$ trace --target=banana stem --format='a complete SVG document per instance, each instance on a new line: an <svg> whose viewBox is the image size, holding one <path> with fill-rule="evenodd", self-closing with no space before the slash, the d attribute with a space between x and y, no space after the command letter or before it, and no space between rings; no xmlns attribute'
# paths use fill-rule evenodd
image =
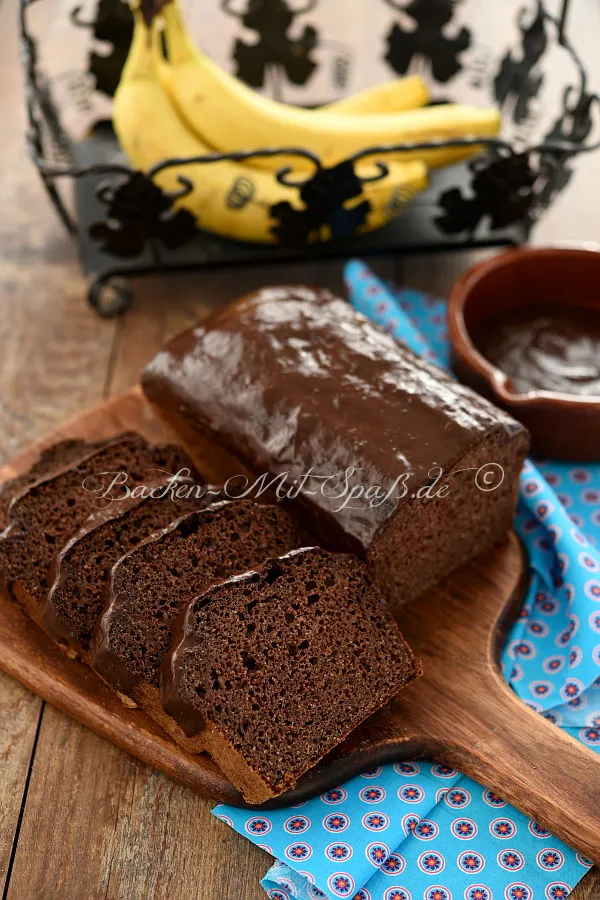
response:
<svg viewBox="0 0 600 900"><path fill-rule="evenodd" d="M121 84L131 80L144 80L152 77L156 68L151 50L153 38L154 26L149 30L143 18L141 10L138 6L132 10L134 21L134 33L128 56L121 77Z"/></svg>
<svg viewBox="0 0 600 900"><path fill-rule="evenodd" d="M176 0L170 0L160 11L165 24L165 28L168 38L167 50L169 63L175 66L194 58L197 52L189 37L178 5Z"/></svg>

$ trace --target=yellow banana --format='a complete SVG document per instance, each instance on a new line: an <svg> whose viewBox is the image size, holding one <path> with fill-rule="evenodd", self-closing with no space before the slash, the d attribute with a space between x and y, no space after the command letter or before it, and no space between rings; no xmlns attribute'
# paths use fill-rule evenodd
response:
<svg viewBox="0 0 600 900"><path fill-rule="evenodd" d="M167 83L177 109L193 131L212 146L224 151L274 146L303 147L315 153L325 165L332 165L370 146L467 137L490 137L499 133L500 115L496 109L447 104L428 108L385 114L356 116L337 112L318 113L281 104L258 94L227 73L195 47L187 31L175 0L169 0L161 11L165 24L169 62L171 73ZM467 149L432 149L425 151L408 151L398 155L403 161L421 159L430 167L446 165L479 152L481 147ZM275 160L254 160L251 165L272 169L275 164L306 168L310 163L297 159L280 157Z"/></svg>
<svg viewBox="0 0 600 900"><path fill-rule="evenodd" d="M430 103L430 93L423 79L417 75L397 79L378 85L314 110L314 114L326 115L330 113L340 113L353 115L376 114L384 114L420 108Z"/></svg>
<svg viewBox="0 0 600 900"><path fill-rule="evenodd" d="M114 98L113 123L122 148L132 165L143 172L170 158L187 158L209 154L212 150L192 133L178 115L159 78L160 36L155 25L149 32L139 11L134 11L134 36L120 84ZM153 180L165 191L177 191L181 186L177 176L189 178L193 185L192 191L175 202L192 212L203 229L228 237L251 242L270 243L276 241L271 229L277 222L272 218L271 207L286 200L294 208L302 210L304 206L296 189L279 184L273 174L229 161L211 163L183 165L162 170ZM422 162L395 165L389 176L382 181L365 186L365 195L372 206L364 230L380 226L399 213L408 199L427 185L427 171ZM331 236L330 229L326 227L317 234L310 235L312 240L324 240Z"/></svg>

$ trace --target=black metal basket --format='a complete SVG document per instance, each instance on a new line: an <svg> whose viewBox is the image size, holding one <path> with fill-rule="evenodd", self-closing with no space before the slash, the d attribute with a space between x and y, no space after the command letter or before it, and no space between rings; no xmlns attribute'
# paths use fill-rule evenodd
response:
<svg viewBox="0 0 600 900"><path fill-rule="evenodd" d="M89 301L101 315L113 315L127 308L132 294L124 276L158 271L293 259L410 252L519 243L525 241L536 220L568 182L572 171L570 161L577 155L597 148L598 144L586 144L593 128L592 110L599 98L589 91L585 69L565 33L568 0L564 0L561 17L553 18L538 1L537 27L554 29L558 43L572 56L579 82L566 88L561 112L540 144L522 147L501 139L473 139L368 148L332 168L325 167L315 155L300 148L274 148L199 157L192 160L165 160L144 175L118 160L116 140L108 122L100 123L84 140L75 140L63 126L52 88L39 63L38 43L29 26L29 8L45 0L21 0L20 23L28 118L27 136L30 153L57 213L76 244L89 282ZM275 244L260 246L219 238L199 229L190 213L174 207L174 201L193 187L185 176L185 163L210 163L280 155L309 159L315 170L300 177L288 168L277 173L280 182L297 189L303 207L297 211L287 204L271 209ZM349 199L360 200L365 179L357 174L357 161L373 158L375 174L369 180L386 177L385 156L398 150L465 146L486 144L488 152L467 165L457 165L437 174L432 185L387 226L366 236L356 234L370 210L366 198L348 210L345 205ZM109 23L122 29L129 12L120 0L99 0L105 34ZM151 180L158 171L181 166L180 193L166 195ZM511 56L505 57L505 82L514 93L529 89L521 61L511 73ZM320 243L313 239L323 225L329 225L334 240ZM112 84L116 86L119 72L111 71ZM112 19L106 15L111 2L114 7ZM76 7L71 16L78 22L79 11Z"/></svg>

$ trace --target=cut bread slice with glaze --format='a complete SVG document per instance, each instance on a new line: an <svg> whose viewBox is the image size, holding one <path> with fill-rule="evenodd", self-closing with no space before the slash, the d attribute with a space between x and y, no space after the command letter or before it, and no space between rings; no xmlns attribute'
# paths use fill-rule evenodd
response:
<svg viewBox="0 0 600 900"><path fill-rule="evenodd" d="M190 460L180 448L171 445L151 446L142 436L131 433L117 436L75 463L33 483L14 498L9 507L10 523L0 538L0 567L5 587L10 589L11 596L24 608L38 625L44 627L41 613L51 584L54 558L90 516L98 515L109 503L116 510L120 504L129 505L130 498L125 490L155 483L161 472L177 473L182 467L191 466ZM111 493L111 501L105 494L112 479L120 473L125 473L127 485L123 482Z"/></svg>
<svg viewBox="0 0 600 900"><path fill-rule="evenodd" d="M92 666L117 692L145 710L169 733L185 745L185 736L164 712L160 703L159 668L171 644L171 629L178 615L191 599L213 583L256 565L271 556L280 555L310 542L280 504L269 505L240 500L219 502L203 510L189 513L157 533L124 556L113 567L109 583L106 607L94 634L91 651Z"/></svg>
<svg viewBox="0 0 600 900"><path fill-rule="evenodd" d="M342 741L352 730L421 674L421 668L383 603L364 563L354 556L328 553L318 548L301 549L213 587L189 604L174 633L171 649L162 669L162 701L166 713L175 720L196 750L207 750L250 803L261 803L293 787L302 775Z"/></svg>
<svg viewBox="0 0 600 900"><path fill-rule="evenodd" d="M58 642L73 647L86 662L90 661L90 643L97 623L103 611L106 589L113 565L123 556L143 541L187 512L204 508L210 504L218 490L202 483L199 476L195 473L190 496L178 498L169 478L158 483L149 497L135 498L131 502L116 504L116 509L111 506L104 515L93 518L71 539L55 558L52 585L43 605L42 616L44 630Z"/></svg>
<svg viewBox="0 0 600 900"><path fill-rule="evenodd" d="M11 479L0 485L0 533L9 525L9 507L14 498L23 492L37 481L47 477L58 470L69 466L95 452L104 442L90 442L74 439L68 439L49 446L42 451L37 459L26 472Z"/></svg>

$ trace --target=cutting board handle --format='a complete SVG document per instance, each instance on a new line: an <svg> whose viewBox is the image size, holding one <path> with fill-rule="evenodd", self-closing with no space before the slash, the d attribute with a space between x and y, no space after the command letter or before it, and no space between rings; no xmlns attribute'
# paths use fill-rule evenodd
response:
<svg viewBox="0 0 600 900"><path fill-rule="evenodd" d="M502 646L522 600L527 581L526 559L515 534L486 558L487 566L477 566L464 573L460 583L450 580L423 599L402 610L397 619L409 642L422 659L426 676L412 685L380 716L385 733L370 755L371 765L389 758L393 744L399 760L417 745L420 758L432 758L460 770L522 811L558 837L596 863L600 864L600 756L526 705L504 681L499 664Z"/></svg>
<svg viewBox="0 0 600 900"><path fill-rule="evenodd" d="M435 757L466 773L527 814L570 846L580 851L594 863L600 864L600 756L530 708L508 687L497 670L491 670L485 681L485 688L465 696L460 709L456 709L456 731L452 740L446 736L440 741Z"/></svg>

